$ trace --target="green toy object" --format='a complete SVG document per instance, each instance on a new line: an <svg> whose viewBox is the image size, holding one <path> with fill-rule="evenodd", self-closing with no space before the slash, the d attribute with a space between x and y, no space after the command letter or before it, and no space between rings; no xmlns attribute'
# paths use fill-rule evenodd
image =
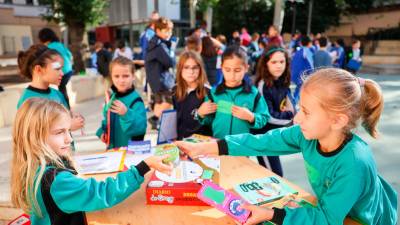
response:
<svg viewBox="0 0 400 225"><path fill-rule="evenodd" d="M111 107L116 98L116 94L114 93L113 93L109 101L105 107L105 112L107 112Z"/></svg>
<svg viewBox="0 0 400 225"><path fill-rule="evenodd" d="M175 165L179 164L179 149L176 145L172 144L163 144L155 147L155 155L160 156L167 154L169 155L169 157L163 160L163 163L167 164L171 162Z"/></svg>

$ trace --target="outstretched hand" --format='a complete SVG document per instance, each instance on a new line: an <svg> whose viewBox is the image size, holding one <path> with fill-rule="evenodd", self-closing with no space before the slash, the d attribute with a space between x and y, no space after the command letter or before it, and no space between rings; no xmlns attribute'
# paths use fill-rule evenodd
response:
<svg viewBox="0 0 400 225"><path fill-rule="evenodd" d="M184 153L193 159L198 158L204 156L213 156L218 155L218 147L217 142L211 142L197 143L193 143L182 141L177 141L173 143Z"/></svg>
<svg viewBox="0 0 400 225"><path fill-rule="evenodd" d="M152 156L144 160L145 162L149 167L154 169L162 173L164 173L170 175L172 171L173 167L172 163L167 164L163 163L163 160L167 159L169 156L167 153L166 155L158 156Z"/></svg>

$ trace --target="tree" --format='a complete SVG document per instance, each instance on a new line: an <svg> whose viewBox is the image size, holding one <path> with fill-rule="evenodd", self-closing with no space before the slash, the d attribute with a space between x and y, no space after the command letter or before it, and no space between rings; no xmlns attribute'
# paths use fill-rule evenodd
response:
<svg viewBox="0 0 400 225"><path fill-rule="evenodd" d="M70 48L74 58L74 67L75 71L80 71L84 70L84 65L81 52L84 33L87 26L93 26L98 24L105 19L104 9L108 6L108 1L100 0L40 0L39 3L49 6L47 13L43 15L45 19L59 23L62 22L69 28L68 38L70 43Z"/></svg>
<svg viewBox="0 0 400 225"><path fill-rule="evenodd" d="M229 38L234 30L238 30L242 27L246 27L250 32L264 32L268 25L272 24L274 9L272 4L268 1L263 0L255 1L231 0L219 0L214 9L214 16L215 20L214 24L216 32L213 33L220 33L225 35Z"/></svg>
<svg viewBox="0 0 400 225"><path fill-rule="evenodd" d="M266 27L273 24L274 6L274 0L220 0L216 2L214 9L214 24L216 33L221 33L230 36L234 30L238 30L245 25L251 32L264 32ZM338 0L316 1L314 0L311 24L311 32L315 33L319 32L323 32L331 26L335 26L339 25L340 15L350 15L361 12L365 12L377 5L389 2L393 2L393 0ZM296 21L296 29L304 33L306 32L308 15L309 4L310 0L303 0L303 3L296 3L297 10ZM285 11L282 32L291 32L293 12L291 5L291 1L285 1ZM214 0L201 0L207 2Z"/></svg>
<svg viewBox="0 0 400 225"><path fill-rule="evenodd" d="M218 4L219 0L200 0L197 4L197 9L198 7L199 11L203 13L203 21L204 19L207 23L207 31L211 33L213 20L213 8Z"/></svg>
<svg viewBox="0 0 400 225"><path fill-rule="evenodd" d="M339 24L340 14L340 10L337 6L335 1L329 0L331 1L314 1L312 18L311 25L311 32L315 33L324 31L330 26ZM308 10L310 0L305 0L304 3L296 3L297 12L296 13L296 30L298 30L305 34L307 28ZM290 2L286 2L284 22L282 31L291 33L293 12Z"/></svg>

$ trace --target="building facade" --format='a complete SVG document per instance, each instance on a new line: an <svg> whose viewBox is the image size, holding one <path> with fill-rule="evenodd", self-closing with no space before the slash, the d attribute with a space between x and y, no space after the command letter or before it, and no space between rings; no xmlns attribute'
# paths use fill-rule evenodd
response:
<svg viewBox="0 0 400 225"><path fill-rule="evenodd" d="M166 17L170 19L174 22L174 35L181 38L189 31L189 0L111 0L108 9L106 10L108 17L104 24L95 28L95 38L97 41L114 43L122 39L132 47L138 46L140 35L143 32L150 21L150 17L153 11L159 12L160 16Z"/></svg>
<svg viewBox="0 0 400 225"><path fill-rule="evenodd" d="M0 0L0 56L11 57L15 57L20 50L25 50L34 43L38 43L38 31L44 27L50 27L59 33L59 28L56 24L46 22L48 21L43 20L41 15L45 13L47 9L45 6L39 5L38 0Z"/></svg>

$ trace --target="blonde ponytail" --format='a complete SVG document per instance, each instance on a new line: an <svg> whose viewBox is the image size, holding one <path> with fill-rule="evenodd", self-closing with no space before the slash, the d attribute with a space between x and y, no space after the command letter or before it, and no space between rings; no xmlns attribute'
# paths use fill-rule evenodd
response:
<svg viewBox="0 0 400 225"><path fill-rule="evenodd" d="M361 115L362 125L366 130L372 137L377 138L378 136L377 124L380 118L384 105L382 93L381 89L378 84L374 80L366 79L362 87L361 104Z"/></svg>

